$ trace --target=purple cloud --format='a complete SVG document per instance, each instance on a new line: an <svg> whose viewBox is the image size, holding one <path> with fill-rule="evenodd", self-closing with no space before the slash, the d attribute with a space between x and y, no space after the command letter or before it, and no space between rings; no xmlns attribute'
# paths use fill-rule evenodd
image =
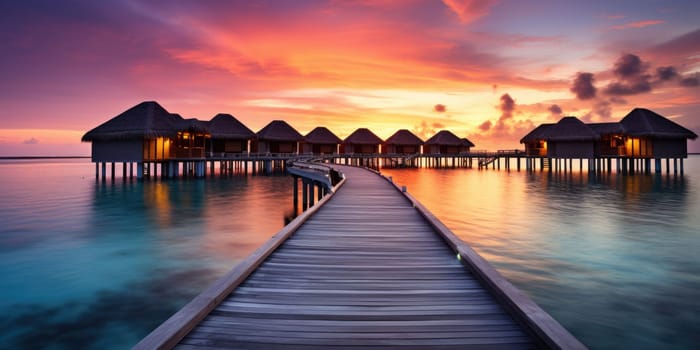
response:
<svg viewBox="0 0 700 350"><path fill-rule="evenodd" d="M556 104L552 104L548 109L548 110L552 115L556 116L560 116L563 112L561 108L561 107Z"/></svg>
<svg viewBox="0 0 700 350"><path fill-rule="evenodd" d="M596 97L597 90L593 84L594 80L594 76L593 73L582 72L578 72L572 86L571 85L570 91L574 93L579 100L587 100Z"/></svg>
<svg viewBox="0 0 700 350"><path fill-rule="evenodd" d="M656 74L657 78L661 81L666 81L671 80L677 78L679 74L673 66L669 66L663 67L664 66L660 67L656 67Z"/></svg>
<svg viewBox="0 0 700 350"><path fill-rule="evenodd" d="M622 79L626 79L636 77L640 75L646 71L646 65L642 63L641 59L637 56L633 54L626 54L617 59L613 71L616 75Z"/></svg>
<svg viewBox="0 0 700 350"><path fill-rule="evenodd" d="M680 84L685 87L695 87L700 86L700 75L699 73L695 73L694 75L687 76L681 79Z"/></svg>

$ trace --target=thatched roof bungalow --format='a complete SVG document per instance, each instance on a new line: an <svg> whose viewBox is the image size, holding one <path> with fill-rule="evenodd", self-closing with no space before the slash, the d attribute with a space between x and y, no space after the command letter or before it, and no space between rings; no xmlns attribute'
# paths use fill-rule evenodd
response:
<svg viewBox="0 0 700 350"><path fill-rule="evenodd" d="M626 138L625 143L626 155L634 157L665 158L687 157L687 139L697 139L697 134L690 130L650 110L641 108L635 108L622 119L619 123L623 126Z"/></svg>
<svg viewBox="0 0 700 350"><path fill-rule="evenodd" d="M595 154L595 150L597 142L600 138L598 134L576 117L569 116L563 118L557 123L546 129L544 133L544 139L547 143L547 156L551 158L593 158Z"/></svg>
<svg viewBox="0 0 700 350"><path fill-rule="evenodd" d="M419 154L421 151L421 147L423 144L423 140L408 130L402 129L396 132L383 142L382 153L387 154Z"/></svg>
<svg viewBox="0 0 700 350"><path fill-rule="evenodd" d="M179 116L171 114L155 101L145 101L127 110L89 131L82 138L82 142L92 142L92 162L137 162L168 159L176 157L178 148L184 147L183 140L189 139L191 134L206 134L206 127L195 120L186 120ZM203 149L201 154L195 154L194 156L203 157Z"/></svg>
<svg viewBox="0 0 700 350"><path fill-rule="evenodd" d="M335 134L325 127L316 127L305 136L302 148L303 153L324 154L337 154L342 140L338 137Z"/></svg>
<svg viewBox="0 0 700 350"><path fill-rule="evenodd" d="M469 147L473 147L473 143L469 142L472 146L465 147L464 141L453 133L447 130L441 130L424 142L423 154L456 154L469 152Z"/></svg>
<svg viewBox="0 0 700 350"><path fill-rule="evenodd" d="M274 120L257 132L256 146L257 152L262 154L269 153L283 153L287 154L299 152L299 142L303 142L304 138L299 132L284 121L280 120Z"/></svg>
<svg viewBox="0 0 700 350"><path fill-rule="evenodd" d="M341 146L342 149L342 153L349 154L357 153L358 154L375 154L379 153L379 148L383 141L368 129L366 128L360 128L356 130L346 138Z"/></svg>
<svg viewBox="0 0 700 350"><path fill-rule="evenodd" d="M207 123L211 138L210 142L207 145L207 154L220 155L224 155L228 153L245 153L249 152L249 142L255 138L256 134L232 115L220 113L215 116Z"/></svg>
<svg viewBox="0 0 700 350"><path fill-rule="evenodd" d="M520 142L525 144L526 155L559 158L585 158L619 156L642 158L687 158L687 139L696 139L698 134L652 111L636 107L619 122L593 123L585 124L574 117L565 117L556 124L542 124L523 137ZM591 142L594 146L591 153Z"/></svg>

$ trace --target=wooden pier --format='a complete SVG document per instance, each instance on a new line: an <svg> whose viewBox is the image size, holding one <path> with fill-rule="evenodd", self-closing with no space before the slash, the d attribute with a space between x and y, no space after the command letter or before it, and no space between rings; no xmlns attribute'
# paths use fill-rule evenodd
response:
<svg viewBox="0 0 700 350"><path fill-rule="evenodd" d="M482 258L452 233L423 206L384 177L365 169L334 165L345 177L328 196L302 214L228 274L202 293L136 345L134 349L216 349L365 348L458 348L501 349L550 348L585 349L583 345L526 296L510 284Z"/></svg>

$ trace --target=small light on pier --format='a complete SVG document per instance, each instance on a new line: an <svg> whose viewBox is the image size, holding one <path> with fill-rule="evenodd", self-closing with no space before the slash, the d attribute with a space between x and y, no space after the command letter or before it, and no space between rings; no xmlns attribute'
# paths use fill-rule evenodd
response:
<svg viewBox="0 0 700 350"><path fill-rule="evenodd" d="M457 260L461 261L461 257L460 253L456 253L458 254L455 256L457 256Z"/></svg>

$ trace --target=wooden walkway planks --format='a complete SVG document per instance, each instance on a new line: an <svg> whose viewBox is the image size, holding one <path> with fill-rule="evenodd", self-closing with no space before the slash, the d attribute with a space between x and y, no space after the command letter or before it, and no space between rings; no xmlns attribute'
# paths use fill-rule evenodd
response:
<svg viewBox="0 0 700 350"><path fill-rule="evenodd" d="M382 178L364 169L341 167L347 178L345 185L313 216L309 219L194 329L177 346L182 349L267 348L349 348L354 347L389 348L460 348L469 347L490 349L534 347L533 339L522 329L483 286L457 259L453 252L436 233L434 229L392 185Z"/></svg>

